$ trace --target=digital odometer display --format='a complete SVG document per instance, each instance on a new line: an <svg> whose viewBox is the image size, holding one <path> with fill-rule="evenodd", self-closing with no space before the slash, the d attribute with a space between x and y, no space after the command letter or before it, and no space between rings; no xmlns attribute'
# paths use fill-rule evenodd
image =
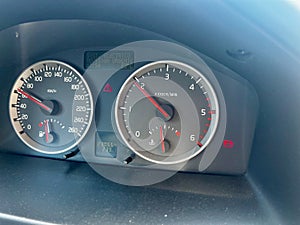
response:
<svg viewBox="0 0 300 225"><path fill-rule="evenodd" d="M134 52L132 51L108 51L110 52L104 51L86 51L84 55L84 68L87 69L122 69L131 69L133 68L134 56Z"/></svg>

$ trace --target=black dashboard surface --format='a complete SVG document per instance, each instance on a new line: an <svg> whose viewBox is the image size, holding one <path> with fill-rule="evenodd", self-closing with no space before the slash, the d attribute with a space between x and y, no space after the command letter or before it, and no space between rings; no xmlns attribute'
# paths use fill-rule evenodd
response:
<svg viewBox="0 0 300 225"><path fill-rule="evenodd" d="M39 158L21 157L23 156L0 154L1 187L0 196L1 200L0 209L2 214L11 214L40 221L63 224L146 224L167 224L244 224L244 221L251 221L251 224L274 224L268 206L264 206L263 199L246 177L188 174L179 173L167 181L156 185L145 187L129 187L113 183L96 174L86 163L68 162ZM0 215L0 223L4 223L4 217Z"/></svg>

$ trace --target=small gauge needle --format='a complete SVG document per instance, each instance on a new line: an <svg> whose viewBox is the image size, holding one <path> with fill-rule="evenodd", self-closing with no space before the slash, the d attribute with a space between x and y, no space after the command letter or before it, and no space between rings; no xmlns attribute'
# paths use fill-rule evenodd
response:
<svg viewBox="0 0 300 225"><path fill-rule="evenodd" d="M162 153L166 152L165 151L165 143L163 133L163 129L161 125L160 127L160 138L162 150Z"/></svg>
<svg viewBox="0 0 300 225"><path fill-rule="evenodd" d="M52 143L54 140L54 136L52 132L51 131L50 127L49 120L45 120L44 122L45 138L45 142L48 143Z"/></svg>
<svg viewBox="0 0 300 225"><path fill-rule="evenodd" d="M138 82L134 82L135 85L151 103L160 111L167 120L170 119L170 115L160 106L154 98L152 98L148 92L140 86Z"/></svg>
<svg viewBox="0 0 300 225"><path fill-rule="evenodd" d="M48 120L45 120L45 127L44 125L46 139L46 143L50 142L49 141L49 137L50 129L49 130Z"/></svg>
<svg viewBox="0 0 300 225"><path fill-rule="evenodd" d="M18 87L17 92L25 96L30 100L35 103L48 112L51 113L53 109L42 103L42 101L35 97L29 94L23 90L19 88Z"/></svg>

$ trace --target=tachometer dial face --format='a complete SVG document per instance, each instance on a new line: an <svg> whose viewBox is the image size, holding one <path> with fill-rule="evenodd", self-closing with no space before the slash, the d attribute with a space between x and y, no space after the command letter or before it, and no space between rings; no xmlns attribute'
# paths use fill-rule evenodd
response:
<svg viewBox="0 0 300 225"><path fill-rule="evenodd" d="M217 97L212 86L203 74L189 65L180 62L172 61L158 61L144 66L133 73L122 86L117 98L115 106L115 118L118 131L124 143L139 156L153 163L166 164L174 164L186 161L192 158L201 152L209 143L212 139L217 128L219 115L219 109Z"/></svg>
<svg viewBox="0 0 300 225"><path fill-rule="evenodd" d="M34 150L49 154L55 154L64 152L73 148L80 142L87 132L91 123L93 111L93 104L91 92L86 82L79 72L69 65L59 61L50 60L39 62L29 67L19 76L14 85L11 92L9 107L10 115L12 124L17 134L24 143Z"/></svg>

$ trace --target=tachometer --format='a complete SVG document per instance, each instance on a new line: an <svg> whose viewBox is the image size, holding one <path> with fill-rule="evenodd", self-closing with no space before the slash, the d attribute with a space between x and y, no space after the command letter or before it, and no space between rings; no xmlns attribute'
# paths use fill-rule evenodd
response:
<svg viewBox="0 0 300 225"><path fill-rule="evenodd" d="M217 128L219 115L219 107L217 97L212 86L202 73L187 64L175 61L158 61L146 65L134 72L124 83L117 97L115 108L115 118L118 131L124 143L133 151L142 158L154 163L163 164L173 164L183 162L199 154L209 143L212 139Z"/></svg>
<svg viewBox="0 0 300 225"><path fill-rule="evenodd" d="M49 154L55 154L64 152L73 148L80 142L87 132L92 121L93 109L93 104L91 92L86 82L79 72L69 65L59 61L49 60L39 62L29 67L23 71L16 81L12 89L10 97L9 108L12 125L17 134L24 143L34 150Z"/></svg>

